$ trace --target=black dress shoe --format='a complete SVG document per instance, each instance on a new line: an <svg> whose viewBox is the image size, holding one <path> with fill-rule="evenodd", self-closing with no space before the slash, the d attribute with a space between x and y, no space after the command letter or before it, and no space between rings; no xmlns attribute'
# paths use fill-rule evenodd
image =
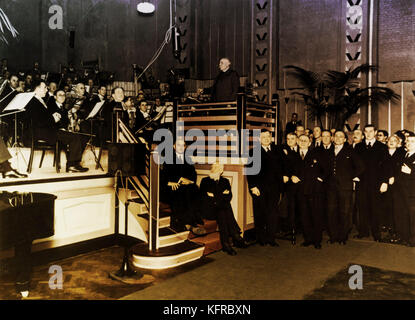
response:
<svg viewBox="0 0 415 320"><path fill-rule="evenodd" d="M264 246L267 244L263 241L258 241L258 243L260 246Z"/></svg>
<svg viewBox="0 0 415 320"><path fill-rule="evenodd" d="M338 243L342 245L346 245L346 240L342 240L344 241L338 241Z"/></svg>
<svg viewBox="0 0 415 320"><path fill-rule="evenodd" d="M304 241L301 245L301 246L306 247L310 246L311 245L313 244L310 242Z"/></svg>
<svg viewBox="0 0 415 320"><path fill-rule="evenodd" d="M239 236L240 237L236 237L233 241L235 247L240 248L247 248L248 246L248 245L243 238Z"/></svg>
<svg viewBox="0 0 415 320"><path fill-rule="evenodd" d="M5 172L0 172L3 178L26 178L29 176L26 174L21 173L16 170L12 168L9 171Z"/></svg>
<svg viewBox="0 0 415 320"><path fill-rule="evenodd" d="M321 249L322 248L320 243L318 243L313 246L317 249Z"/></svg>
<svg viewBox="0 0 415 320"><path fill-rule="evenodd" d="M76 172L74 173L81 172L87 172L89 169L85 167L83 167L80 165L76 165L72 166L68 166L66 169L66 172Z"/></svg>
<svg viewBox="0 0 415 320"><path fill-rule="evenodd" d="M222 250L228 254L232 256L236 255L237 253L230 245L227 245L223 246Z"/></svg>
<svg viewBox="0 0 415 320"><path fill-rule="evenodd" d="M328 242L326 243L330 244L334 244L336 241L330 239L326 241Z"/></svg>

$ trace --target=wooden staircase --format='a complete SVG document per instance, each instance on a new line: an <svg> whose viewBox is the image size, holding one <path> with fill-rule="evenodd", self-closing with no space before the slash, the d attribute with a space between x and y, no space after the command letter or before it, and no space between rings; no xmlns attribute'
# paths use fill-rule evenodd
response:
<svg viewBox="0 0 415 320"><path fill-rule="evenodd" d="M188 231L178 232L174 230L170 227L170 220L171 210L169 206L159 201L159 166L154 160L153 156L158 156L152 151L151 156L147 154L146 165L146 175L135 177L128 177L126 183L121 190L119 188L120 201L123 206L128 205L128 234L143 241L143 242L131 248L131 263L133 267L145 269L165 269L175 267L198 259L205 255L221 249L216 221L205 221L205 227L208 232L205 236L195 236ZM125 220L120 209L120 224ZM125 229L120 225L120 230Z"/></svg>

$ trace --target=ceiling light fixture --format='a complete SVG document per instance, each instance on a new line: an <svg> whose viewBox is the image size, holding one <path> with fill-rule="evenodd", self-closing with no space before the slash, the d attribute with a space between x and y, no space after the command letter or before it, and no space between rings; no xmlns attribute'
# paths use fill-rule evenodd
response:
<svg viewBox="0 0 415 320"><path fill-rule="evenodd" d="M144 2L140 2L137 6L137 10L139 13L146 14L150 14L154 12L155 10L155 5L147 1L142 1Z"/></svg>

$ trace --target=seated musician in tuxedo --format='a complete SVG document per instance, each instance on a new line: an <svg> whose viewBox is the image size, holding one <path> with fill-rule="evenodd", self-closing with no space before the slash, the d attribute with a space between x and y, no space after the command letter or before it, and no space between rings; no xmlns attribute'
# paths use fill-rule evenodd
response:
<svg viewBox="0 0 415 320"><path fill-rule="evenodd" d="M85 111L80 123L81 132L89 134L96 135L92 140L93 145L98 146L102 146L106 138L110 136L110 130L112 129L107 130L106 125L105 127L104 111L108 102L106 95L107 90L105 86L100 86L97 93L92 94L88 97L84 107ZM94 109L98 103L103 103L99 110L92 117L88 117ZM108 134L104 131L109 131Z"/></svg>
<svg viewBox="0 0 415 320"><path fill-rule="evenodd" d="M324 190L323 183L326 174L324 168L324 164L321 158L321 152L317 149L310 149L311 142L309 135L301 135L298 139L299 151L300 157L294 160L292 164L292 168L290 180L298 187L295 200L298 204L303 228L304 241L301 246L308 246L313 245L317 249L321 249L322 232L323 230L322 198Z"/></svg>
<svg viewBox="0 0 415 320"><path fill-rule="evenodd" d="M57 90L54 95L53 98L48 100L47 105L48 109L54 118L55 121L54 126L57 129L62 129L66 130L68 127L69 122L67 109L66 111L65 107L64 109L66 96L64 91L62 90Z"/></svg>
<svg viewBox="0 0 415 320"><path fill-rule="evenodd" d="M94 94L90 95L90 102L93 106L97 103L105 101L107 101L107 99L106 95L107 91L106 86L102 85L100 87L99 85L98 92L96 93L92 93Z"/></svg>
<svg viewBox="0 0 415 320"><path fill-rule="evenodd" d="M84 148L81 140L77 134L68 131L57 129L56 124L59 120L57 114L52 112L48 108L43 99L47 92L47 88L46 83L42 80L33 82L35 96L31 100L26 107L25 117L27 121L31 123L33 131L34 139L40 139L52 144L56 143L58 140L69 147L66 169L67 172L84 172L88 171L88 168L82 167L81 162L82 155Z"/></svg>
<svg viewBox="0 0 415 320"><path fill-rule="evenodd" d="M211 220L216 220L218 224L222 249L230 255L236 255L236 251L231 247L230 238L232 238L235 246L239 248L245 248L248 246L240 235L241 231L235 219L231 205L232 194L230 182L227 178L222 177L224 168L223 164L217 163L211 165L209 176L202 179L200 184L201 206L204 218Z"/></svg>
<svg viewBox="0 0 415 320"><path fill-rule="evenodd" d="M152 118L156 116L157 115L148 110L148 106L146 101L144 100L143 100L139 102L139 109L136 113L135 124L134 132L135 132L141 128L149 122ZM146 141L150 141L154 131L152 127L146 127L142 132L138 132L137 134L143 137Z"/></svg>
<svg viewBox="0 0 415 320"><path fill-rule="evenodd" d="M348 238L350 227L353 184L364 171L364 163L350 145L345 145L346 139L346 134L342 131L336 131L334 138L334 148L327 151L327 180L326 185L327 203L327 207L329 243L339 242L341 244L345 245Z"/></svg>
<svg viewBox="0 0 415 320"><path fill-rule="evenodd" d="M53 81L49 83L48 88L48 92L44 100L45 100L46 104L47 103L55 97L55 94L57 90L57 86L56 82L53 82Z"/></svg>
<svg viewBox="0 0 415 320"><path fill-rule="evenodd" d="M85 94L85 85L82 83L77 83L74 89L74 91L67 94L66 99L66 107L65 107L68 111L69 127L69 131L76 132L80 132L81 130L80 125L81 121L87 117L87 113L88 109L85 102L87 101Z"/></svg>
<svg viewBox="0 0 415 320"><path fill-rule="evenodd" d="M117 87L112 89L111 96L112 98L110 102L104 104L102 114L104 120L103 125L103 137L104 141L116 141L115 132L116 134L116 119L117 117L122 120L125 125L128 126L129 120L129 116L124 102L125 96L123 87Z"/></svg>
<svg viewBox="0 0 415 320"><path fill-rule="evenodd" d="M275 239L277 229L278 211L278 203L280 199L280 195L283 191L283 161L280 154L272 144L272 136L270 131L262 129L260 136L260 150L261 158L256 160L261 162L260 171L257 175L247 175L249 189L253 199L254 219L255 231L258 243L262 246L268 244L272 246L278 246Z"/></svg>
<svg viewBox="0 0 415 320"><path fill-rule="evenodd" d="M170 204L172 212L171 223L172 228L178 231L188 230L197 235L203 235L207 231L202 227L203 223L200 207L200 195L199 190L196 184L196 180L197 174L190 158L186 156L185 151L186 146L184 140L177 140L174 146L174 152L173 159L174 163L165 163L161 172L161 193L163 200Z"/></svg>
<svg viewBox="0 0 415 320"><path fill-rule="evenodd" d="M12 74L0 85L0 111L2 111L13 99L18 93L17 89L19 84L19 80L17 76L18 75Z"/></svg>

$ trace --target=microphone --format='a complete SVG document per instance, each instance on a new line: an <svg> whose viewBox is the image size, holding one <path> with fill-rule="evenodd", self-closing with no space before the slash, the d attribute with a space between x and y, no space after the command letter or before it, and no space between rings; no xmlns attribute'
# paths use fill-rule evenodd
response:
<svg viewBox="0 0 415 320"><path fill-rule="evenodd" d="M177 29L177 27L174 27L173 31L174 33L173 42L174 46L173 50L174 49L173 53L175 58L180 58L180 50L181 52L180 45L180 35Z"/></svg>

